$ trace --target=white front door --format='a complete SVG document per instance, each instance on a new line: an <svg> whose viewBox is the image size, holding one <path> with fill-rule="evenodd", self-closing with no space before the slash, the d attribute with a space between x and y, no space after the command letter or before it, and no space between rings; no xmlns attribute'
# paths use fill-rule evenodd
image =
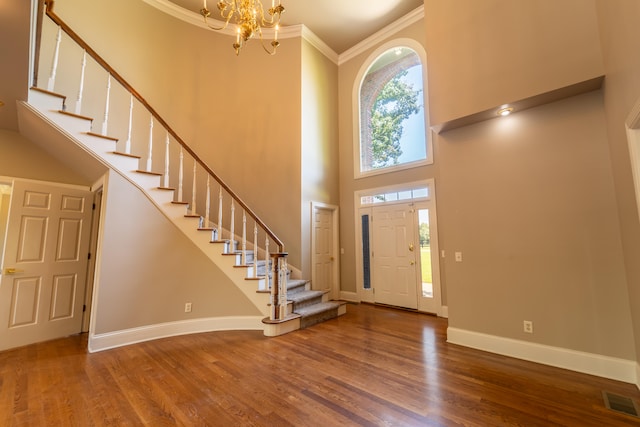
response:
<svg viewBox="0 0 640 427"><path fill-rule="evenodd" d="M10 205L4 257L0 279L0 350L71 335L81 331L83 307L86 283L90 225L92 212L92 196L89 191L72 187L26 181L15 180L13 187Z"/></svg>
<svg viewBox="0 0 640 427"><path fill-rule="evenodd" d="M410 204L396 204L376 207L373 208L373 236L372 253L373 269L372 280L375 302L401 307L414 309L418 309L418 278L416 266L416 256L418 245L414 224L414 210Z"/></svg>
<svg viewBox="0 0 640 427"><path fill-rule="evenodd" d="M338 275L336 250L337 244L336 214L337 208L333 206L325 205L313 202L312 207L312 288L316 290L329 291L333 293L332 298L338 298L337 280Z"/></svg>

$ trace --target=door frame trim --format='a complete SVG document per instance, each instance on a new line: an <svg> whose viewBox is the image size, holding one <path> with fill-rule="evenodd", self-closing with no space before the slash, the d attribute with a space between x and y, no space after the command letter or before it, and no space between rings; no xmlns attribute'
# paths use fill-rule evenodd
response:
<svg viewBox="0 0 640 427"><path fill-rule="evenodd" d="M417 203L431 203L434 227L431 233L434 244L433 253L437 254L432 259L432 271L434 290L434 297L436 304L436 313L439 317L447 314L442 302L442 295L440 271L439 265L440 257L438 242L436 204L436 191L434 178L386 186L369 188L356 191L354 193L355 252L356 276L356 290L355 294L359 302L375 303L373 288L364 290L363 269L361 215L367 212L371 215L373 207L379 204L361 205L361 199L363 196L387 192L400 191L421 186L425 186L429 188L429 197L385 202L383 204ZM418 311L420 311L420 296L418 299Z"/></svg>
<svg viewBox="0 0 640 427"><path fill-rule="evenodd" d="M319 202L311 201L311 269L312 285L316 277L315 251L316 235L313 218L316 209L322 209L331 211L332 219L332 231L333 243L332 251L334 255L335 262L333 263L332 268L333 285L330 291L330 299L340 299L340 268L339 245L339 207L335 205Z"/></svg>

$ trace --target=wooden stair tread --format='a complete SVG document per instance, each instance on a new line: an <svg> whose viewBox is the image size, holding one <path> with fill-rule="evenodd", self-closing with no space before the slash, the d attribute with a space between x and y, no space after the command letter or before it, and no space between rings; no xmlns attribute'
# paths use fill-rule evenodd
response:
<svg viewBox="0 0 640 427"><path fill-rule="evenodd" d="M188 205L189 203L190 202L178 201L173 201L170 203L174 204L183 205Z"/></svg>
<svg viewBox="0 0 640 427"><path fill-rule="evenodd" d="M35 87L31 87L31 90L37 91L45 94L60 98L66 101L67 96L58 93L47 90L41 88Z"/></svg>
<svg viewBox="0 0 640 427"><path fill-rule="evenodd" d="M94 119L90 117L85 116L73 113L63 110L58 110L59 113L65 115L92 122Z"/></svg>
<svg viewBox="0 0 640 427"><path fill-rule="evenodd" d="M156 188L159 190L173 191L177 190L175 188L159 186L159 187Z"/></svg>
<svg viewBox="0 0 640 427"><path fill-rule="evenodd" d="M162 174L160 173L150 171L140 170L136 170L135 172L149 175L158 176L162 176Z"/></svg>
<svg viewBox="0 0 640 427"><path fill-rule="evenodd" d="M141 156L136 155L122 152L117 151L113 151L112 154L115 154L120 156L124 156L132 158L141 159Z"/></svg>
<svg viewBox="0 0 640 427"><path fill-rule="evenodd" d="M116 142L120 141L119 140L118 138L109 136L108 135L104 135L89 131L90 132L84 132L88 135L100 138L105 139Z"/></svg>

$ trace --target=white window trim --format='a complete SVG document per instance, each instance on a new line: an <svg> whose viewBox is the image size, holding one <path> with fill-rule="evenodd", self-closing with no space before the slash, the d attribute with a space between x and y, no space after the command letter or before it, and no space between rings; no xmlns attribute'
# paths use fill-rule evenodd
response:
<svg viewBox="0 0 640 427"><path fill-rule="evenodd" d="M353 155L354 179L378 175L421 166L433 164L433 142L429 130L430 128L428 114L429 110L428 105L428 94L427 61L426 52L422 44L415 40L410 38L398 38L385 43L381 45L371 53L363 63L355 79L352 96L353 138ZM422 64L423 84L423 108L425 132L426 155L426 159L402 164L394 166L362 172L360 168L361 125L360 120L360 92L362 83L365 76L372 64L385 52L396 47L406 47L411 49L417 53Z"/></svg>

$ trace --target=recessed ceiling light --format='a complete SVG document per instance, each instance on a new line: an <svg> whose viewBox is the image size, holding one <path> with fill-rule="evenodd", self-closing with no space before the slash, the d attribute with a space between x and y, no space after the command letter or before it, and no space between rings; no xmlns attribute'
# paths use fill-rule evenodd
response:
<svg viewBox="0 0 640 427"><path fill-rule="evenodd" d="M497 114L500 116L507 116L513 112L513 107L503 107L497 111Z"/></svg>

